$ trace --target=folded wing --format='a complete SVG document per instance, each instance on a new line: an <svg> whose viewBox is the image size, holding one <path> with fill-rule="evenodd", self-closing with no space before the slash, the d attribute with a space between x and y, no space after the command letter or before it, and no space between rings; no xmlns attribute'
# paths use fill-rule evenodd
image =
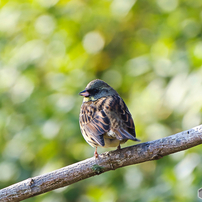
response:
<svg viewBox="0 0 202 202"><path fill-rule="evenodd" d="M80 118L80 123L82 126L83 130L84 130L87 137L86 138L89 143L89 144L94 143L99 144L97 145L103 146L105 145L104 141L103 134L109 131L110 129L110 123L109 119L103 109L98 110L93 104L83 104L82 106Z"/></svg>

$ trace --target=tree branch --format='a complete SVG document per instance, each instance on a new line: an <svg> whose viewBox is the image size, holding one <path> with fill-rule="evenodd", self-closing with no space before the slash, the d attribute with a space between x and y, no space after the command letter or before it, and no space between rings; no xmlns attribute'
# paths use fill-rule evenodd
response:
<svg viewBox="0 0 202 202"><path fill-rule="evenodd" d="M143 143L129 147L114 151L107 152L99 155L98 160L93 157L82 161L48 173L28 179L5 188L0 190L0 202L8 202L10 201L15 202L23 200L52 190L66 186L90 177L103 173L110 170L114 170L129 165L141 163L147 161L156 160L164 156L193 147L197 145L202 144L202 124L189 130L185 131L160 139L153 141Z"/></svg>

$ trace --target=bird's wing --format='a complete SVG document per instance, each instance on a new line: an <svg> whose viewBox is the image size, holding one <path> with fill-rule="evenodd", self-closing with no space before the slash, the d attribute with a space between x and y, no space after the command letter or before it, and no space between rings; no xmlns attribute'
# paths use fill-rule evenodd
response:
<svg viewBox="0 0 202 202"><path fill-rule="evenodd" d="M81 127L85 132L87 142L92 143L92 144L96 142L98 145L103 146L105 145L103 135L104 133L109 131L110 127L110 123L109 119L102 108L101 109L100 105L94 105L93 102L86 104L85 102L82 106L80 114L80 123Z"/></svg>
<svg viewBox="0 0 202 202"><path fill-rule="evenodd" d="M111 105L110 104L111 108L115 108L114 109L120 118L123 123L123 127L118 127L114 129L114 132L120 137L122 136L123 139L130 139L136 141L140 141L136 138L135 127L135 126L131 115L126 105L120 96L113 96L113 101Z"/></svg>

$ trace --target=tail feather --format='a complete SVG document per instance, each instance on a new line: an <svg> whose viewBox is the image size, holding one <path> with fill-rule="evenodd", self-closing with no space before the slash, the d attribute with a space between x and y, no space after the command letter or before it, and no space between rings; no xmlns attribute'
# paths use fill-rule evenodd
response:
<svg viewBox="0 0 202 202"><path fill-rule="evenodd" d="M123 135L122 133L119 129L115 129L114 132L115 135L118 140L119 138L120 142L121 140L126 139Z"/></svg>
<svg viewBox="0 0 202 202"><path fill-rule="evenodd" d="M117 129L114 131L116 135L119 140L128 139L130 139L134 141L140 141L140 140L133 136L125 130L123 129Z"/></svg>

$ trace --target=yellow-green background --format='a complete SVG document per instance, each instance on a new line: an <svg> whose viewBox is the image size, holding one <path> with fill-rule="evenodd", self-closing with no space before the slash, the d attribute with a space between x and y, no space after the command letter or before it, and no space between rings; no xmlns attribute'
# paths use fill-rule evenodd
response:
<svg viewBox="0 0 202 202"><path fill-rule="evenodd" d="M33 176L48 172L93 156L94 149L87 144L81 135L78 122L79 112L82 99L78 94L92 80L96 78L103 79L118 91L127 104L132 115L136 126L137 137L143 141L155 140L195 126L201 123L202 105L202 0L196 0L96 0L92 1L76 0L69 1L61 0L0 0L0 189ZM160 160L127 167L112 171L103 174L51 192L25 200L29 202L129 202L173 202L177 201L188 202L200 201L197 196L197 190L202 187L202 147L198 147L171 155ZM109 151L100 148L97 152ZM129 141L125 146L133 144Z"/></svg>

